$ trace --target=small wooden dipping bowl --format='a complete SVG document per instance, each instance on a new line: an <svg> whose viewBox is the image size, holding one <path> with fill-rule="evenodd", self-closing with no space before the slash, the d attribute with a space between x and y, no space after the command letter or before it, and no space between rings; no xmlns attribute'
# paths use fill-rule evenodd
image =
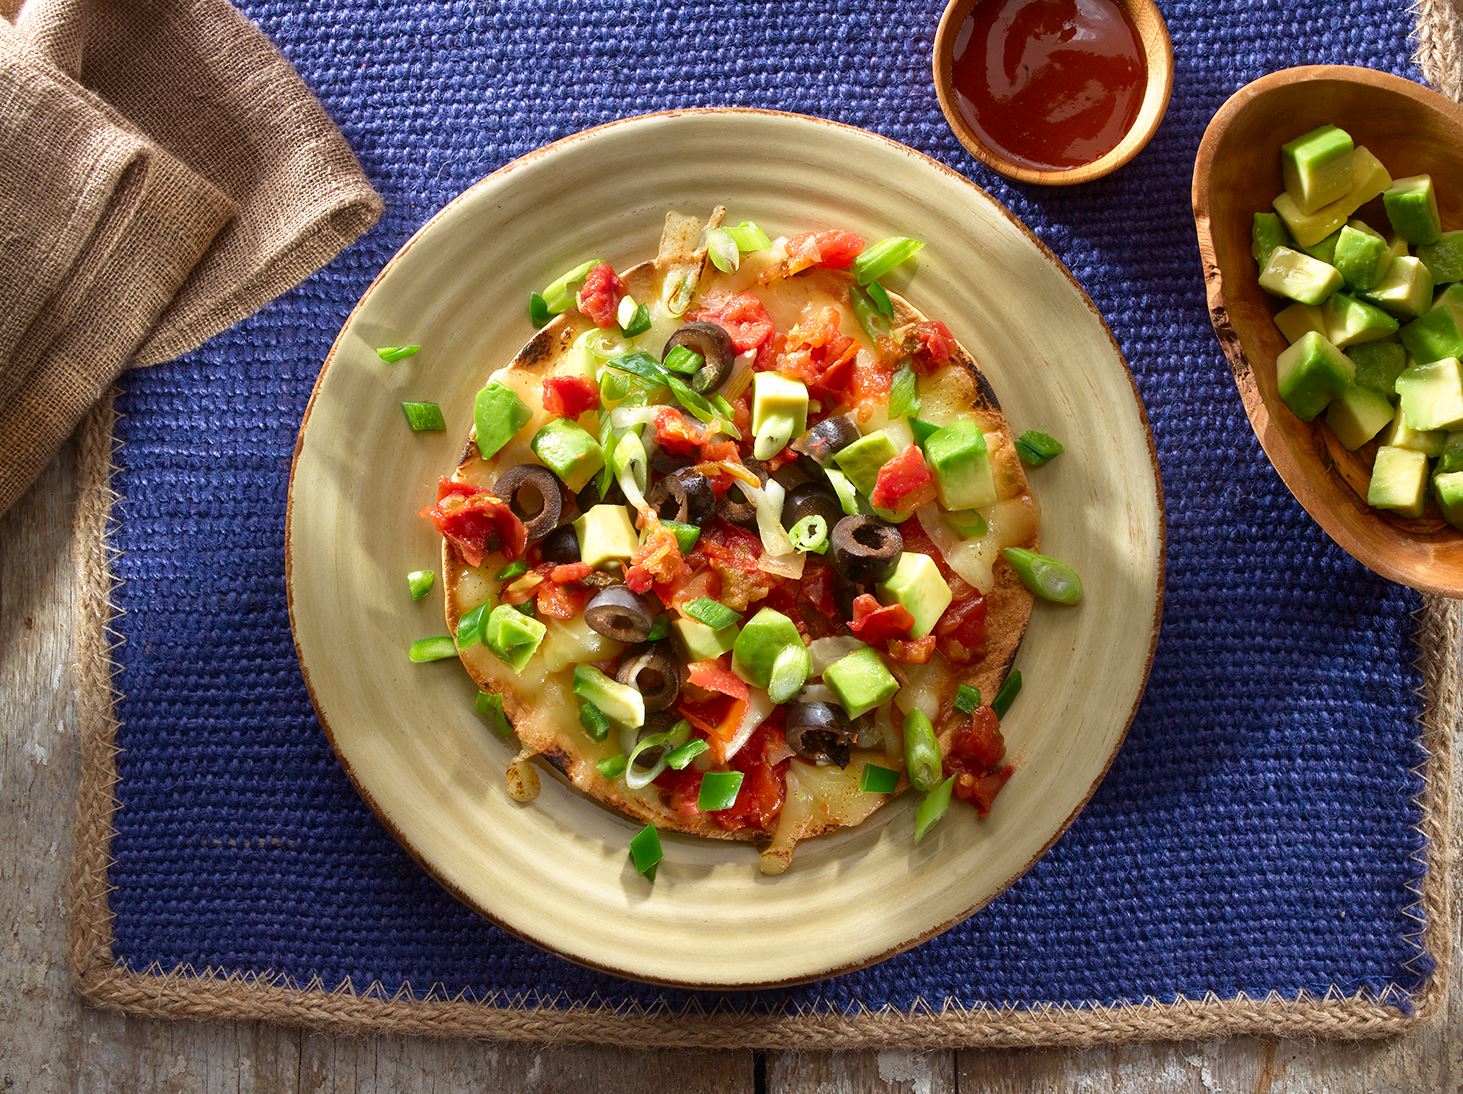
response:
<svg viewBox="0 0 1463 1094"><path fill-rule="evenodd" d="M958 107L953 73L956 39L963 23L980 0L951 0L941 18L934 41L933 58L934 83L940 106L952 131L970 154L999 173L1021 182L1053 186L1067 186L1091 181L1109 174L1128 163L1150 141L1165 114L1173 85L1174 57L1167 25L1154 0L1115 0L1133 26L1143 51L1148 75L1141 104L1132 124L1115 147L1091 162L1067 168L1044 168L1013 161L986 143L972 130Z"/></svg>
<svg viewBox="0 0 1463 1094"><path fill-rule="evenodd" d="M1333 540L1366 567L1385 577L1420 590L1456 598L1463 597L1463 533L1448 526L1432 506L1415 521L1369 507L1365 501L1376 442L1349 453L1322 422L1304 423L1283 404L1276 387L1275 359L1288 343L1272 320L1282 303L1261 290L1251 247L1252 214L1268 210L1282 187L1278 147L1284 142L1327 122L1341 126L1382 161L1394 178L1429 172L1434 178L1444 228L1463 226L1463 108L1414 82L1372 70L1346 66L1308 66L1273 72L1239 89L1210 121L1197 155L1192 186L1193 209L1212 323L1227 357L1249 419L1269 459L1290 491ZM1356 214L1385 232L1389 225L1378 201Z"/></svg>

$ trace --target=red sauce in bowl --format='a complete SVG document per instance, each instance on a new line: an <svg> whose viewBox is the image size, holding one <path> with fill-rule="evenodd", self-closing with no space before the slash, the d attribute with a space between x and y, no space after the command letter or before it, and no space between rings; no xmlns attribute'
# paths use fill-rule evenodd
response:
<svg viewBox="0 0 1463 1094"><path fill-rule="evenodd" d="M1144 52L1135 29L1116 0L981 0L962 23L955 39L952 75L959 112L976 136L991 149L1015 163L1036 169L1063 169L1089 164L1113 149L1136 120L1147 82Z"/></svg>

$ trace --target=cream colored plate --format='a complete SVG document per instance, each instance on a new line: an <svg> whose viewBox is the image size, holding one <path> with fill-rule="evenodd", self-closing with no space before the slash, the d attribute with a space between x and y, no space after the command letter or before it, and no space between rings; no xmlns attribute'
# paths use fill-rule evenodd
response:
<svg viewBox="0 0 1463 1094"><path fill-rule="evenodd" d="M968 181L908 148L856 129L791 115L726 110L649 115L585 132L528 155L481 181L437 214L386 267L353 311L325 363L301 430L290 490L286 545L291 618L303 671L322 724L355 786L409 852L452 893L512 931L569 958L626 976L683 985L741 987L803 980L858 967L906 948L958 922L1012 883L1064 830L1106 771L1137 705L1156 642L1163 574L1164 516L1151 439L1131 378L1102 320L1064 269L1006 210ZM1038 604L1018 662L1027 683L1004 725L1020 767L983 823L962 804L916 849L908 794L860 828L800 846L786 876L761 877L750 846L670 836L653 886L634 874L625 850L636 826L547 777L534 805L513 804L503 786L509 747L486 731L472 711L473 687L456 661L412 666L404 655L410 639L445 631L438 594L413 605L404 574L437 564L438 537L416 513L433 498L436 479L456 465L476 389L530 337L526 298L554 274L595 254L621 267L652 256L667 209L705 214L717 201L775 234L823 226L851 227L870 240L906 233L929 241L915 272L890 279L925 314L943 319L983 366L1014 429L1043 428L1063 440L1067 453L1031 477L1043 510L1043 548L1071 562L1084 577L1087 598L1077 610ZM445 434L412 435L398 406L404 398L439 401L450 424ZM380 362L374 347L417 341L422 353L395 366Z"/></svg>

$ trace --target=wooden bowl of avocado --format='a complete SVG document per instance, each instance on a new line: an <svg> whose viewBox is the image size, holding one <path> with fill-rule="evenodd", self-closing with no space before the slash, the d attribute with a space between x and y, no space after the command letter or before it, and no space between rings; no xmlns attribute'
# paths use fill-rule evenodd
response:
<svg viewBox="0 0 1463 1094"><path fill-rule="evenodd" d="M1193 210L1212 320L1254 431L1285 485L1332 539L1359 561L1382 576L1426 592L1463 599L1463 338L1463 107L1413 82L1373 70L1344 66L1309 66L1274 72L1239 89L1211 120L1201 144L1193 174Z"/></svg>

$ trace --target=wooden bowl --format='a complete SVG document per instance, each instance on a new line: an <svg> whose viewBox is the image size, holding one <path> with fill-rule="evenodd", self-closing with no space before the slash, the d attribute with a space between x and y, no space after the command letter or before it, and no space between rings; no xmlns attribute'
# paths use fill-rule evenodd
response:
<svg viewBox="0 0 1463 1094"><path fill-rule="evenodd" d="M1131 127L1116 146L1093 162L1069 168L1038 168L1013 161L983 142L967 123L958 106L952 78L956 40L962 24L979 0L950 0L938 25L933 52L934 81L939 103L950 127L963 146L978 160L1011 179L1040 185L1067 186L1091 181L1114 172L1135 157L1154 135L1165 113L1171 93L1174 73L1174 54L1166 22L1154 0L1117 0L1137 33L1147 63L1147 85L1138 113Z"/></svg>
<svg viewBox="0 0 1463 1094"><path fill-rule="evenodd" d="M1279 145L1325 122L1337 123L1377 156L1395 178L1430 172L1438 182L1439 207L1445 227L1463 226L1463 108L1414 82L1380 72L1350 66L1307 66L1270 73L1238 90L1211 120L1201 143L1194 170L1192 200L1212 323L1227 357L1250 421L1269 459L1293 495L1338 545L1375 573L1422 591L1463 598L1463 534L1445 524L1433 507L1415 521L1370 508L1365 499L1375 447L1374 442L1351 454L1321 422L1304 423L1285 406L1276 389L1275 358L1288 344L1272 319L1283 304L1260 289L1251 247L1252 215L1271 208L1271 201L1282 190ZM1369 224L1386 225L1379 201L1358 212Z"/></svg>

